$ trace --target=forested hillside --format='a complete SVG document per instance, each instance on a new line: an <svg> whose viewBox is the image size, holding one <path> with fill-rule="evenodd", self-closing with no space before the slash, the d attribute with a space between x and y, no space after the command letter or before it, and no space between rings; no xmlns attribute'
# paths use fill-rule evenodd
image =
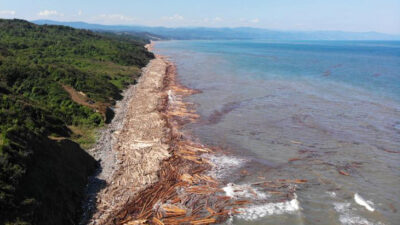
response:
<svg viewBox="0 0 400 225"><path fill-rule="evenodd" d="M0 224L76 224L81 214L81 202L83 198L83 190L87 182L87 177L94 172L96 161L82 149L87 148L95 141L94 130L112 118L111 106L121 97L121 92L128 84L133 83L140 74L140 68L146 65L153 55L145 50L143 40L138 40L133 37L109 34L103 35L84 30L80 30L62 26L41 26L20 20L0 20Z"/></svg>

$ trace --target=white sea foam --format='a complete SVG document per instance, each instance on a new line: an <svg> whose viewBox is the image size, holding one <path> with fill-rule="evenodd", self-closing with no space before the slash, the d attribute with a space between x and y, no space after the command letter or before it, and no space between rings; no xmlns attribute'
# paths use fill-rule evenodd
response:
<svg viewBox="0 0 400 225"><path fill-rule="evenodd" d="M297 211L301 208L298 199L297 201L297 196L295 193L293 199L289 201L274 203L269 203L257 204L257 200L258 201L267 200L272 196L267 194L248 184L238 185L231 183L227 184L223 189L226 195L234 199L249 200L256 203L243 208L237 210L241 213L235 215L235 218L241 219L249 221L258 219L266 216L273 215L278 215L286 213L292 213Z"/></svg>
<svg viewBox="0 0 400 225"><path fill-rule="evenodd" d="M208 174L218 179L224 178L225 177L233 173L244 164L247 160L245 159L240 158L231 156L223 155L214 155L208 154L210 155L202 155L206 158L212 163L213 167Z"/></svg>
<svg viewBox="0 0 400 225"><path fill-rule="evenodd" d="M351 203L341 203L337 202L333 204L335 209L339 214L339 221L344 225L361 225L359 224L366 225L384 225L384 224L380 222L374 223L368 220L367 219L357 215L353 212L351 210Z"/></svg>
<svg viewBox="0 0 400 225"><path fill-rule="evenodd" d="M343 225L373 225L375 224L362 217L356 216L352 216L340 215L339 220Z"/></svg>
<svg viewBox="0 0 400 225"><path fill-rule="evenodd" d="M266 216L274 215L278 215L286 213L292 213L296 212L300 210L300 204L295 195L295 198L289 201L282 202L276 203L270 203L258 205L255 205L249 206L245 208L239 209L240 213L236 215L237 218L249 221L251 220L255 220Z"/></svg>
<svg viewBox="0 0 400 225"><path fill-rule="evenodd" d="M233 217L231 216L230 215L226 222L227 225L233 225Z"/></svg>
<svg viewBox="0 0 400 225"><path fill-rule="evenodd" d="M368 210L372 212L376 210L370 205L373 205L373 202L369 201L367 201L357 193L355 193L354 198L355 202L360 205L365 207Z"/></svg>
<svg viewBox="0 0 400 225"><path fill-rule="evenodd" d="M326 192L330 197L335 198L336 197L336 193L334 192Z"/></svg>
<svg viewBox="0 0 400 225"><path fill-rule="evenodd" d="M240 198L244 199L263 200L264 200L270 197L268 194L261 192L255 188L254 188L247 184L242 185L238 185L231 183L230 183L225 187L223 189L225 192L226 196L228 196L235 199L240 199Z"/></svg>

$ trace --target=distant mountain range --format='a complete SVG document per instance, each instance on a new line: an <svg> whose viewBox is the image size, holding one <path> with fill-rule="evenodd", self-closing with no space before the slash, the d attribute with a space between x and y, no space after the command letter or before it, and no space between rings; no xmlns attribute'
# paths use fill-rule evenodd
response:
<svg viewBox="0 0 400 225"><path fill-rule="evenodd" d="M114 25L107 25L93 24L82 22L66 22L47 20L36 20L31 22L38 24L62 25L76 28L103 31L107 31L128 33L144 35L151 39L168 39L185 40L200 39L204 40L227 39L257 39L280 40L400 40L400 35L396 35L373 32L354 32L332 31L281 31L248 27L228 28L189 27L175 28L160 27L138 26Z"/></svg>

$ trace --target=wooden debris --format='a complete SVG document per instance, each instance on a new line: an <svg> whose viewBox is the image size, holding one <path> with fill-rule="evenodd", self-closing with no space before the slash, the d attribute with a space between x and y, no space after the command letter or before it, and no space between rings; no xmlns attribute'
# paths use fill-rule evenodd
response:
<svg viewBox="0 0 400 225"><path fill-rule="evenodd" d="M130 221L126 223L123 224L125 225L142 225L146 224L146 220L133 220L135 221Z"/></svg>
<svg viewBox="0 0 400 225"><path fill-rule="evenodd" d="M187 194L188 193L201 194L212 194L217 192L221 192L223 190L219 189L204 185L201 186L192 186L186 189Z"/></svg>
<svg viewBox="0 0 400 225"><path fill-rule="evenodd" d="M216 221L216 219L214 218L208 218L210 219L206 219L191 221L190 224L197 225L208 224L215 223Z"/></svg>
<svg viewBox="0 0 400 225"><path fill-rule="evenodd" d="M182 209L174 205L163 205L162 208L165 214L165 217L169 217L180 216L186 215L186 210L184 209Z"/></svg>
<svg viewBox="0 0 400 225"><path fill-rule="evenodd" d="M280 179L277 181L287 183L293 183L300 184L308 182L307 180L303 179L288 180L286 179Z"/></svg>
<svg viewBox="0 0 400 225"><path fill-rule="evenodd" d="M181 180L187 182L191 184L192 182L193 184L193 180L194 178L190 175L186 173L180 176L180 178Z"/></svg>
<svg viewBox="0 0 400 225"><path fill-rule="evenodd" d="M205 163L205 162L201 160L203 159L197 156L180 156L184 159L186 159L192 161L196 163L201 164Z"/></svg>
<svg viewBox="0 0 400 225"><path fill-rule="evenodd" d="M164 223L162 221L155 217L153 217L152 222L157 225L164 225Z"/></svg>
<svg viewBox="0 0 400 225"><path fill-rule="evenodd" d="M302 158L291 158L287 161L290 162L302 160Z"/></svg>
<svg viewBox="0 0 400 225"><path fill-rule="evenodd" d="M240 171L241 175L249 175L249 172L246 170L244 169Z"/></svg>
<svg viewBox="0 0 400 225"><path fill-rule="evenodd" d="M249 204L252 202L248 200L238 200L234 202L233 201L233 205L242 205Z"/></svg>
<svg viewBox="0 0 400 225"><path fill-rule="evenodd" d="M206 210L212 215L216 214L216 212L212 209L210 207L206 207Z"/></svg>
<svg viewBox="0 0 400 225"><path fill-rule="evenodd" d="M177 218L167 218L163 220L164 224L177 224L188 223L188 222L196 220L197 217L198 219L198 216L189 216L191 217Z"/></svg>

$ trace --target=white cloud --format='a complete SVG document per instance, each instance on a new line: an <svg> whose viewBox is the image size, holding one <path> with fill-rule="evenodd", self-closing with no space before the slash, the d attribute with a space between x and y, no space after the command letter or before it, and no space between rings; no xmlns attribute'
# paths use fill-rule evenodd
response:
<svg viewBox="0 0 400 225"><path fill-rule="evenodd" d="M13 10L1 10L0 12L0 16L12 16L16 14L17 13Z"/></svg>
<svg viewBox="0 0 400 225"><path fill-rule="evenodd" d="M60 13L55 10L45 10L41 11L37 14L40 16L48 17L51 16L62 16L64 15Z"/></svg>
<svg viewBox="0 0 400 225"><path fill-rule="evenodd" d="M130 24L134 21L137 21L137 19L132 17L121 14L102 14L92 17L90 20L90 22L100 23L107 24Z"/></svg>
<svg viewBox="0 0 400 225"><path fill-rule="evenodd" d="M78 16L81 16L83 14L82 10L79 10L78 12Z"/></svg>
<svg viewBox="0 0 400 225"><path fill-rule="evenodd" d="M164 17L161 19L166 20L177 21L184 20L184 17L178 14L174 14L173 16L168 17Z"/></svg>
<svg viewBox="0 0 400 225"><path fill-rule="evenodd" d="M202 22L208 24L215 24L223 21L224 20L220 17L216 17L212 18L204 18L201 20L196 22Z"/></svg>
<svg viewBox="0 0 400 225"><path fill-rule="evenodd" d="M241 24L242 25L246 25L259 23L261 21L257 18L252 19L240 18L239 21Z"/></svg>
<svg viewBox="0 0 400 225"><path fill-rule="evenodd" d="M215 22L219 22L222 21L222 18L218 17L215 17L214 20Z"/></svg>
<svg viewBox="0 0 400 225"><path fill-rule="evenodd" d="M98 16L103 19L108 20L111 22L117 22L119 21L124 22L128 22L136 20L132 17L127 16L120 14L101 14L103 15Z"/></svg>
<svg viewBox="0 0 400 225"><path fill-rule="evenodd" d="M257 18L251 20L248 22L254 23L258 23L261 21Z"/></svg>

